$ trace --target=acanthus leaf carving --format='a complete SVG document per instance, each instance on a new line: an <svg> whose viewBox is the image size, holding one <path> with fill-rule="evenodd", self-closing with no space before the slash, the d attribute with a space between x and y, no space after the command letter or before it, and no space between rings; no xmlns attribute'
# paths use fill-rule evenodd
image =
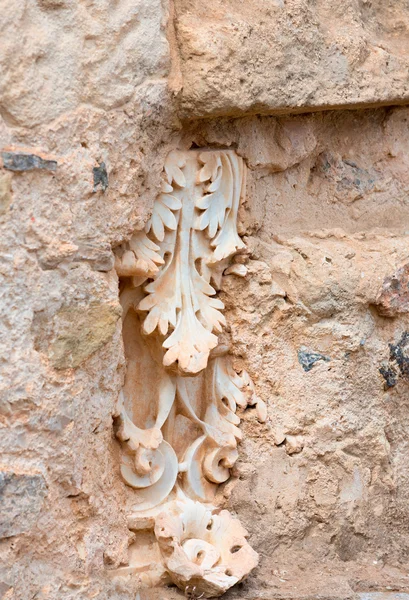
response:
<svg viewBox="0 0 409 600"><path fill-rule="evenodd" d="M127 373L116 416L116 434L123 448L121 470L122 479L134 490L133 522L156 542L162 558L164 570L158 569L162 581L164 571L182 590L195 589L206 597L218 596L246 576L257 563L257 554L250 548L242 525L226 511L220 511L214 505L218 486L228 480L238 456L238 445L242 436L238 411L257 404L259 416L264 414L263 404L256 396L253 383L245 371L236 372L226 349L218 347L218 337L226 323L222 310L224 306L216 294L222 271L228 266L230 257L245 246L237 233L237 214L245 180L244 161L231 150L200 150L186 152L172 151L165 162L162 187L144 231L139 231L118 251L117 270L122 282L123 330L127 367ZM127 567L129 573L136 568L143 581L154 583L154 572L148 563L145 567Z"/></svg>

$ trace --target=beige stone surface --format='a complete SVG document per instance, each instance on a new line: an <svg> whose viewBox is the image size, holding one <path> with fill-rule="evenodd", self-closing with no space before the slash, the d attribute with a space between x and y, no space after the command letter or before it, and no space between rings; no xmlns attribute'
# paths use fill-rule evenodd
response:
<svg viewBox="0 0 409 600"><path fill-rule="evenodd" d="M382 103L393 104L409 101L409 46L408 42L409 8L405 0L268 0L238 2L234 0L175 0L177 37L183 81L180 96L181 113L188 118L222 115L238 115L249 112L270 114L331 108L339 106L358 106Z"/></svg>
<svg viewBox="0 0 409 600"><path fill-rule="evenodd" d="M408 590L408 363L409 357L407 295L393 296L396 315L383 315L382 293L409 262L409 109L394 107L288 116L237 116L244 112L308 111L331 106L407 102L407 8L404 2L333 2L199 3L177 0L174 8L158 0L0 0L1 47L0 150L0 456L0 597L9 600L174 600L184 597L172 588L139 591L140 580L114 577L116 570L130 566L136 534L128 518L135 496L120 478L120 447L113 430L113 414L126 375L114 250L144 226L151 214L165 159L171 149L233 148L248 166L247 193L239 211L239 232L247 246L222 281L221 299L225 302L228 327L222 338L237 368L247 368L267 409L267 416L249 408L242 417L241 458L216 498L249 530L251 546L260 554L260 565L250 579L226 594L226 599L356 600L389 592L404 595ZM168 20L175 9L176 38ZM222 113L231 117L201 119Z"/></svg>

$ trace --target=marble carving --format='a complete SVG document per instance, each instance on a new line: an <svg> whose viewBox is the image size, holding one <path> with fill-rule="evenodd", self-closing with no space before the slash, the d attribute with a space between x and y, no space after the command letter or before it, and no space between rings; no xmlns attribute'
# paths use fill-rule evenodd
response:
<svg viewBox="0 0 409 600"><path fill-rule="evenodd" d="M229 479L230 471L238 457L237 445L241 438L239 410L257 404L259 419L265 415L265 407L256 395L250 378L245 371L238 373L234 369L226 347L218 344L218 335L225 324L222 301L215 296L225 269L240 276L245 275L245 266L229 265L231 257L244 247L236 226L239 203L245 188L245 167L242 159L230 150L193 150L185 152L174 151L166 158L161 192L155 203L151 217L144 231L139 231L117 252L116 267L121 282L120 295L123 308L123 334L127 365L126 379L115 418L115 430L122 447L121 476L134 491L134 504L128 526L137 533L135 544L130 549L129 566L118 570L119 575L133 574L139 577L142 585L158 585L173 582L192 597L218 597L236 583L244 579L257 564L258 558L247 542L244 527L227 511L216 507L215 496L218 486Z"/></svg>

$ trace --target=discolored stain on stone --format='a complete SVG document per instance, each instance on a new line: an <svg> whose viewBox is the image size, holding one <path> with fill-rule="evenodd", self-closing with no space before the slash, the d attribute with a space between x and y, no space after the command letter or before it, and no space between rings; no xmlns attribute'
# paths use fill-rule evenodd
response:
<svg viewBox="0 0 409 600"><path fill-rule="evenodd" d="M67 7L68 3L66 0L37 0L40 7L41 8L45 10L49 9L54 10L54 9L63 8Z"/></svg>
<svg viewBox="0 0 409 600"><path fill-rule="evenodd" d="M341 528L334 541L335 548L339 558L343 561L347 561L356 560L358 557L364 550L366 546L366 541L363 535L355 532L352 527L346 526Z"/></svg>
<svg viewBox="0 0 409 600"><path fill-rule="evenodd" d="M304 371L309 372L314 366L318 361L322 360L328 362L331 360L330 357L328 357L319 353L308 350L306 347L302 346L298 352L298 360L302 367L303 367Z"/></svg>
<svg viewBox="0 0 409 600"><path fill-rule="evenodd" d="M1 515L0 524L0 538L5 538L28 532L34 525L40 512L44 498L47 492L45 480L41 474L30 474L16 473L10 470L0 470L0 511Z"/></svg>
<svg viewBox="0 0 409 600"><path fill-rule="evenodd" d="M380 315L387 317L394 317L409 312L409 264L406 264L400 268L391 276L385 278L380 292L376 301L376 306Z"/></svg>
<svg viewBox="0 0 409 600"><path fill-rule="evenodd" d="M59 369L76 368L106 344L111 338L115 331L117 323L122 311L120 305L116 303L102 303L94 302L87 306L67 306L61 309L52 317L42 313L37 313L33 322L33 329L36 350L47 355L53 367Z"/></svg>
<svg viewBox="0 0 409 600"><path fill-rule="evenodd" d="M93 170L94 185L93 192L97 192L98 187L100 184L104 193L108 187L108 175L105 163L101 162L98 167L94 167Z"/></svg>
<svg viewBox="0 0 409 600"><path fill-rule="evenodd" d="M76 368L110 340L115 331L117 322L121 314L121 307L116 304L93 304L88 307L75 307L71 306L62 309L56 314L54 324L56 335L49 347L47 353L55 369Z"/></svg>
<svg viewBox="0 0 409 600"><path fill-rule="evenodd" d="M21 172L39 169L52 171L56 171L57 165L57 161L44 159L37 155L28 153L2 152L2 156L4 168L12 171Z"/></svg>

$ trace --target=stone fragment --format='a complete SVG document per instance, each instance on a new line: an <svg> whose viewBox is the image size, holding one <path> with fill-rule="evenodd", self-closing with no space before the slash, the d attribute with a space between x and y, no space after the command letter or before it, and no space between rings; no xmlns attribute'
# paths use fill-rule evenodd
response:
<svg viewBox="0 0 409 600"><path fill-rule="evenodd" d="M47 353L52 365L57 369L76 368L110 340L115 331L117 322L121 314L121 310L118 304L95 304L85 307L69 306L60 310L54 318L54 330L57 334L49 347Z"/></svg>
<svg viewBox="0 0 409 600"><path fill-rule="evenodd" d="M288 435L286 436L285 445L286 453L290 455L299 453L303 450L304 446L304 440L302 436L296 436Z"/></svg>
<svg viewBox="0 0 409 600"><path fill-rule="evenodd" d="M28 532L34 525L40 512L46 492L46 484L42 474L17 473L11 470L1 469L0 474L0 538L4 538L13 536Z"/></svg>
<svg viewBox="0 0 409 600"><path fill-rule="evenodd" d="M376 301L376 305L379 313L383 316L388 317L395 317L409 312L409 262L397 270L392 276L386 277Z"/></svg>
<svg viewBox="0 0 409 600"><path fill-rule="evenodd" d="M286 436L284 431L282 427L278 425L276 425L273 430L272 433L274 444L278 446L285 442Z"/></svg>
<svg viewBox="0 0 409 600"><path fill-rule="evenodd" d="M287 295L286 291L275 281L273 281L271 286L271 290L270 291L271 297L280 297L285 298Z"/></svg>
<svg viewBox="0 0 409 600"><path fill-rule="evenodd" d="M43 269L47 270L56 268L62 264L68 265L74 263L85 262L89 264L94 271L107 272L114 268L115 260L111 247L109 243L85 243L81 242L71 243L61 242L58 240L52 240L44 249L39 252L39 261Z"/></svg>
<svg viewBox="0 0 409 600"><path fill-rule="evenodd" d="M62 262L66 264L72 261L73 258L78 249L78 245L67 242L62 242L57 239L53 239L48 243L46 247L40 250L38 255L41 266L44 270L56 269Z"/></svg>
<svg viewBox="0 0 409 600"><path fill-rule="evenodd" d="M18 172L36 170L34 169L39 169L51 171L56 171L57 165L57 161L53 160L44 159L37 155L28 153L2 152L3 166L7 169Z"/></svg>
<svg viewBox="0 0 409 600"><path fill-rule="evenodd" d="M101 185L102 191L105 192L108 187L108 175L105 163L101 161L99 167L93 167L93 173L94 185L93 192L97 192L98 185Z"/></svg>
<svg viewBox="0 0 409 600"><path fill-rule="evenodd" d="M400 340L395 344L389 344L390 352L390 360L396 363L402 376L409 377L409 332L404 332L402 335Z"/></svg>
<svg viewBox="0 0 409 600"><path fill-rule="evenodd" d="M396 385L398 381L398 375L396 371L392 366L388 365L383 366L378 369L380 373L383 377L385 381L385 389L391 388L392 387Z"/></svg>
<svg viewBox="0 0 409 600"><path fill-rule="evenodd" d="M265 402L259 399L256 405L256 412L258 420L262 423L266 422L268 414L267 410L267 406Z"/></svg>
<svg viewBox="0 0 409 600"><path fill-rule="evenodd" d="M246 276L248 271L247 267L243 264L235 263L227 268L224 272L224 275L228 275L233 274L240 277L244 277Z"/></svg>
<svg viewBox="0 0 409 600"><path fill-rule="evenodd" d="M409 332L404 331L398 342L389 344L389 361L381 365L379 371L385 381L384 386L386 390L394 386L398 383L399 377L409 379Z"/></svg>
<svg viewBox="0 0 409 600"><path fill-rule="evenodd" d="M302 346L298 352L298 360L302 367L303 367L304 371L309 372L314 366L318 361L322 360L327 362L331 360L330 358L322 354L312 351L308 350L306 347Z"/></svg>
<svg viewBox="0 0 409 600"><path fill-rule="evenodd" d="M247 158L248 166L253 169L265 169L272 172L283 171L306 159L315 149L317 142L311 123L304 118L294 117L290 119L283 118L280 122L264 117L260 117L256 119L245 119L241 121L240 132L240 139L238 151Z"/></svg>

